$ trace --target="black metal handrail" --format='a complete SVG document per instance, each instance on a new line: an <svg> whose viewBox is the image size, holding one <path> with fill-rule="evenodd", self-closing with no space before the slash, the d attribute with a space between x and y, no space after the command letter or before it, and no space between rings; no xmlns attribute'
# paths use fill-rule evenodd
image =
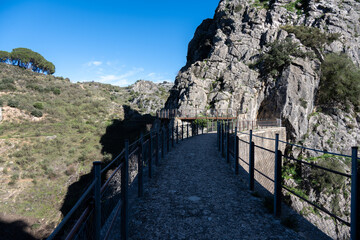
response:
<svg viewBox="0 0 360 240"><path fill-rule="evenodd" d="M239 160L249 166L249 184L250 190L254 191L254 172L256 172L270 181L274 183L274 216L280 216L281 212L281 206L280 202L282 193L281 190L283 188L290 193L305 201L309 204L332 217L343 224L350 227L350 231L351 239L358 239L360 226L359 212L360 208L359 204L360 192L359 187L360 171L358 165L358 147L353 147L351 156L344 154L330 152L306 147L284 141L279 139L279 134L276 134L276 138L271 138L253 134L252 129L242 129L250 132L237 132L237 128L233 129L228 123L218 123L218 146L220 153L228 162L228 155L233 156L235 167L235 173L237 173L236 168L239 164ZM345 220L321 206L310 201L309 200L293 191L288 187L282 184L282 158L291 160L301 164L316 168L351 179L351 223ZM352 173L350 174L324 167L314 163L301 160L294 157L285 155L279 149L279 143L283 143L295 147L310 151L353 159L352 160ZM255 168L255 147L273 154L274 156L275 168L274 179L272 179L258 169ZM253 137L268 140L274 142L274 149L269 149L265 147L257 145L252 141ZM238 142L244 143L249 145L249 151L247 155L250 159L247 161L242 157L239 156ZM248 136L250 140L246 141L237 136L238 134L244 134ZM230 134L230 132L235 132L235 134ZM231 148L236 146L234 150Z"/></svg>

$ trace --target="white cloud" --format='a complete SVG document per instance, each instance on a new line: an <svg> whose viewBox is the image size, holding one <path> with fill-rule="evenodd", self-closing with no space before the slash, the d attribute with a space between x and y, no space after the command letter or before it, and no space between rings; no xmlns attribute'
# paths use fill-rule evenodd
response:
<svg viewBox="0 0 360 240"><path fill-rule="evenodd" d="M98 66L102 65L102 62L100 61L91 61L86 64L86 65L90 67L93 66Z"/></svg>
<svg viewBox="0 0 360 240"><path fill-rule="evenodd" d="M133 78L137 75L144 71L144 69L142 68L134 68L122 74L118 75L111 74L99 76L99 81L102 83L107 83L120 86L126 86L130 84L131 84L131 80L128 78Z"/></svg>

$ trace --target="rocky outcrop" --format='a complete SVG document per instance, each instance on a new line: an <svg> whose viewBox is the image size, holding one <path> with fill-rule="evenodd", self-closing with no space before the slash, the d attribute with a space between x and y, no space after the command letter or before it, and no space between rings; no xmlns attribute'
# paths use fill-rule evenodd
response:
<svg viewBox="0 0 360 240"><path fill-rule="evenodd" d="M169 95L169 91L173 86L173 84L165 81L161 83L156 83L149 81L142 80L138 80L133 84L129 86L130 94L130 98L129 100L132 105L136 105L143 113L149 113L154 114L156 111L161 109L164 105Z"/></svg>
<svg viewBox="0 0 360 240"><path fill-rule="evenodd" d="M166 103L166 108L195 109L205 112L211 109L232 109L247 115L249 119L262 118L281 118L288 131L286 136L292 141L301 141L305 144L331 151L341 152L348 151L352 144L359 144L359 115L354 111L351 117L351 125L346 117L348 114L340 110L331 110L326 113L319 113L315 119L314 114L316 110L316 97L320 80L320 66L324 53L335 52L345 52L358 66L360 62L360 26L358 22L360 18L360 3L354 0L313 0L301 1L279 0L263 1L255 0L251 1L243 0L221 0L213 19L205 19L197 29L189 45L187 59L187 63L180 71ZM284 68L276 77L266 77L260 68L256 69L252 67L259 59L261 55L269 49L267 44L287 38L291 38L293 42L297 42L303 52L312 53L315 57L292 57L291 63ZM339 33L339 38L331 43L324 45L322 50L305 46L295 35L282 29L285 25L303 25L320 29L323 33ZM318 136L330 134L325 132L316 132L313 136L311 133L319 121L326 122L324 128L336 126L343 132L335 137L329 135L334 143L337 139L347 138L346 144L337 145L318 140Z"/></svg>

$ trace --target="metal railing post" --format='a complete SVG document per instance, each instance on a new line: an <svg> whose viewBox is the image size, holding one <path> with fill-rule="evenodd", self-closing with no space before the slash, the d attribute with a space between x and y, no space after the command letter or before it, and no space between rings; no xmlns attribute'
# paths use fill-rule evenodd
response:
<svg viewBox="0 0 360 240"><path fill-rule="evenodd" d="M239 173L239 166L238 162L239 154L239 143L237 133L237 127L235 127L234 142L234 160L235 174L238 175Z"/></svg>
<svg viewBox="0 0 360 240"><path fill-rule="evenodd" d="M121 176L121 198L122 202L121 217L121 239L123 239L127 240L129 235L128 232L128 177L129 157L129 140L125 140L125 157L124 166L122 167Z"/></svg>
<svg viewBox="0 0 360 240"><path fill-rule="evenodd" d="M254 161L255 155L254 150L254 142L252 142L252 130L250 130L250 139L249 160L249 187L252 192L254 189Z"/></svg>
<svg viewBox="0 0 360 240"><path fill-rule="evenodd" d="M94 179L95 181L94 192L95 210L94 208L95 218L95 238L96 240L100 240L101 224L101 162L97 161L95 161L94 163L93 161L94 173Z"/></svg>
<svg viewBox="0 0 360 240"><path fill-rule="evenodd" d="M358 148L356 147L352 147L352 164L351 185L351 223L350 232L351 240L359 239L360 237L360 211L359 204L360 198L359 200L360 190L360 174L358 160Z"/></svg>
<svg viewBox="0 0 360 240"><path fill-rule="evenodd" d="M143 164L144 152L143 133L141 133L140 136L139 150L138 163L138 197L141 197L143 194Z"/></svg>
<svg viewBox="0 0 360 240"><path fill-rule="evenodd" d="M282 188L281 184L282 180L282 173L281 169L282 165L282 153L280 150L276 149L275 156L276 156L275 163L275 169L274 188L274 216L276 217L280 217L281 213L281 202ZM278 139L278 133L277 135L277 141Z"/></svg>
<svg viewBox="0 0 360 240"><path fill-rule="evenodd" d="M281 204L279 203L281 195L281 155L279 159L279 155L278 149L279 145L279 135L278 132L275 136L275 147L274 151L275 155L275 162L274 185L274 215L275 217L279 217L281 213ZM279 162L280 160L280 164L279 166Z"/></svg>
<svg viewBox="0 0 360 240"><path fill-rule="evenodd" d="M181 140L184 140L184 128L183 130L184 125L182 122L181 128L181 132L182 130L181 135Z"/></svg>

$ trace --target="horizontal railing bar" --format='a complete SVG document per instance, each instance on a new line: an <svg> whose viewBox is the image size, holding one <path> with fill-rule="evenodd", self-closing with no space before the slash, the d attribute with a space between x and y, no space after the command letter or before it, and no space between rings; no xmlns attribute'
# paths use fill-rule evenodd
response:
<svg viewBox="0 0 360 240"><path fill-rule="evenodd" d="M72 215L77 209L81 204L92 189L95 185L95 181L94 179L87 189L82 195L78 201L76 203L73 208L69 211L65 217L48 238L48 240L49 240L53 239L56 235L70 218Z"/></svg>
<svg viewBox="0 0 360 240"><path fill-rule="evenodd" d="M87 206L87 207L83 212L79 219L78 219L73 227L67 236L65 240L69 240L73 239L74 235L78 232L78 230L83 222L84 222L85 218L89 215L90 211L90 206Z"/></svg>
<svg viewBox="0 0 360 240"><path fill-rule="evenodd" d="M320 150L310 148L302 146L296 144L290 143L280 140L278 141L292 146L294 146L300 148L301 148L313 151L322 153L327 154L328 154L344 157L351 158L351 156L342 154L336 153Z"/></svg>
<svg viewBox="0 0 360 240"><path fill-rule="evenodd" d="M133 154L134 156L135 152L139 150L139 147L137 147L129 154L129 159Z"/></svg>
<svg viewBox="0 0 360 240"><path fill-rule="evenodd" d="M123 167L124 163L122 162L114 171L111 175L103 185L101 188L101 191L100 191L102 194L109 183L110 181L119 170Z"/></svg>
<svg viewBox="0 0 360 240"><path fill-rule="evenodd" d="M109 227L107 232L106 233L105 238L104 236L103 240L107 240L111 231L111 230L114 225L114 223L120 211L122 204L123 203L119 204L117 208L114 216Z"/></svg>
<svg viewBox="0 0 360 240"><path fill-rule="evenodd" d="M137 140L133 142L133 143L129 145L129 149L130 148L136 144L141 140L139 139L137 139Z"/></svg>
<svg viewBox="0 0 360 240"><path fill-rule="evenodd" d="M107 170L112 164L122 156L123 153L124 155L125 149L123 149L121 153L117 155L117 157L112 160L106 167L101 170L101 174Z"/></svg>
<svg viewBox="0 0 360 240"><path fill-rule="evenodd" d="M275 139L264 137L253 134L252 135L252 136L264 139L275 141Z"/></svg>
<svg viewBox="0 0 360 240"><path fill-rule="evenodd" d="M240 157L237 159L239 159L246 164L249 165L249 163L248 163Z"/></svg>
<svg viewBox="0 0 360 240"><path fill-rule="evenodd" d="M275 181L260 171L255 168L254 169L254 170L267 179L273 182Z"/></svg>
<svg viewBox="0 0 360 240"><path fill-rule="evenodd" d="M351 175L349 174L344 173L340 172L330 169L323 167L320 166L312 163L307 162L297 159L294 158L289 156L286 156L282 154L282 156L288 159L298 162L314 167L324 170L331 172L335 174L341 175L346 177L351 178Z"/></svg>
<svg viewBox="0 0 360 240"><path fill-rule="evenodd" d="M326 213L332 217L336 218L337 220L350 227L350 223L349 223L342 219L330 212L326 209L322 207L317 205L303 197L297 194L293 191L288 188L287 186L283 185L282 186L283 188L287 190L287 191L300 198L311 205L322 211Z"/></svg>
<svg viewBox="0 0 360 240"><path fill-rule="evenodd" d="M260 149L270 152L275 154L275 151L273 151L269 149L262 147L258 145L254 144L254 146Z"/></svg>
<svg viewBox="0 0 360 240"><path fill-rule="evenodd" d="M250 143L246 141L239 138L238 137L239 141L240 141L244 143L248 144Z"/></svg>

